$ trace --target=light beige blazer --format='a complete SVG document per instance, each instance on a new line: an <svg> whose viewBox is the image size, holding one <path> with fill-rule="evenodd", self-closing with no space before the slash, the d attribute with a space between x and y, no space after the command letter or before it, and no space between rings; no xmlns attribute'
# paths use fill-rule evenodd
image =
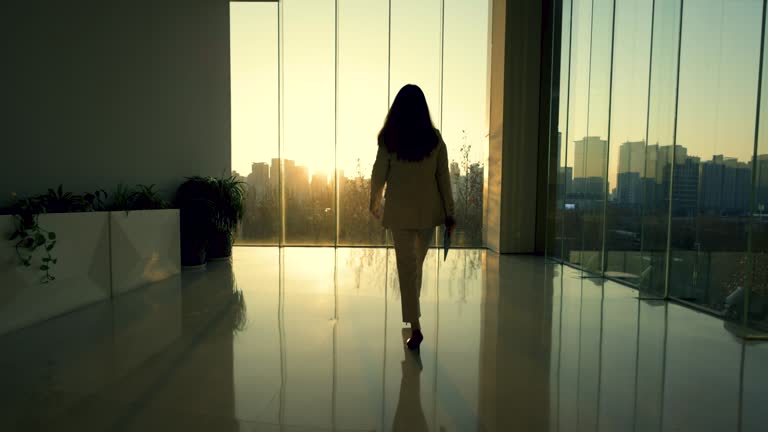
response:
<svg viewBox="0 0 768 432"><path fill-rule="evenodd" d="M399 161L397 156L388 152L385 146L380 145L371 177L371 194L370 209L380 208L383 190L386 184L386 195L382 223L384 227L391 229L426 229L444 224L446 216L454 216L454 202L451 186L446 145L440 136L439 145L424 159L417 162Z"/></svg>

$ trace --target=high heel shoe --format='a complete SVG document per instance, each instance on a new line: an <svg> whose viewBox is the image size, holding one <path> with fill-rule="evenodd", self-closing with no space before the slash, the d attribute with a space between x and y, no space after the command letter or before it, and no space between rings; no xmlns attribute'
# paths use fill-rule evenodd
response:
<svg viewBox="0 0 768 432"><path fill-rule="evenodd" d="M411 335L411 336L406 342L407 347L412 350L419 350L420 345L424 338L422 332L418 329L413 329Z"/></svg>

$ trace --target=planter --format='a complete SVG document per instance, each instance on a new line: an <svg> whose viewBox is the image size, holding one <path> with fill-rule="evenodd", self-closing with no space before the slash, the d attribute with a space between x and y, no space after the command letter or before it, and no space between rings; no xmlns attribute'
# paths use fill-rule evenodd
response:
<svg viewBox="0 0 768 432"><path fill-rule="evenodd" d="M117 296L155 282L162 281L180 273L181 268L179 222L179 212L176 208L167 210L146 210L126 212L122 211L110 213L110 239L111 251L112 295Z"/></svg>
<svg viewBox="0 0 768 432"><path fill-rule="evenodd" d="M216 232L211 235L208 241L207 252L207 261L225 261L230 259L232 254L232 237L226 232Z"/></svg>
<svg viewBox="0 0 768 432"><path fill-rule="evenodd" d="M194 237L186 238L182 235L181 242L181 262L183 270L201 269L206 267L206 240Z"/></svg>
<svg viewBox="0 0 768 432"><path fill-rule="evenodd" d="M0 216L0 289L0 334L43 321L110 297L109 212L91 212L86 213L48 214L38 216L41 228L57 233L57 244L51 254L59 260L50 272L56 279L46 284L40 282L41 272L37 269L40 265L39 252L35 254L32 267L25 267L19 263L13 243L7 238L14 229L14 218L10 216Z"/></svg>

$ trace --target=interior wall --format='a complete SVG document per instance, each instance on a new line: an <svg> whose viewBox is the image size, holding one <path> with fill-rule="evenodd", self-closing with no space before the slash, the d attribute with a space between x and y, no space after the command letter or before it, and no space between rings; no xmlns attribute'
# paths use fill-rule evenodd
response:
<svg viewBox="0 0 768 432"><path fill-rule="evenodd" d="M540 171L546 171L546 160L541 153L542 142L546 146L540 135L540 94L542 59L542 22L545 2L517 2L510 0L494 0L492 28L490 33L491 53L489 152L486 223L487 227L486 242L488 248L499 253L537 253L537 218L543 216L536 213L545 201L539 200L539 194L545 194Z"/></svg>
<svg viewBox="0 0 768 432"><path fill-rule="evenodd" d="M0 70L2 118L0 133L0 205L8 204L12 191L22 195L41 193L61 183L67 191L80 192L114 188L118 184L156 184L168 198L185 177L195 175L224 175L230 172L229 2L225 0L83 0L74 1L38 0L32 1L3 2L0 6L0 40L3 66Z"/></svg>

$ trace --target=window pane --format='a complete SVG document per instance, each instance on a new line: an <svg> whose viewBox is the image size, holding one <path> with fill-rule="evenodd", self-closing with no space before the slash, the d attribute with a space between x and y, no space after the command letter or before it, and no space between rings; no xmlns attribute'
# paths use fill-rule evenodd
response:
<svg viewBox="0 0 768 432"><path fill-rule="evenodd" d="M339 179L339 243L349 245L385 245L384 231L379 222L369 214L370 176L377 149L377 136L388 110L388 16L389 12L388 3L377 0L343 0L338 2L339 10L338 142L337 163Z"/></svg>
<svg viewBox="0 0 768 432"><path fill-rule="evenodd" d="M567 145L567 118L569 102L571 19L571 0L563 0L561 16L560 55L555 59L555 63L559 60L559 76L559 80L554 82L552 92L553 102L552 106L557 108L553 114L557 119L556 137L551 145L556 146L550 150L550 157L556 160L557 169L550 173L550 184L554 184L553 194L549 196L549 203L547 227L547 256L558 259L567 259L563 254L562 247L564 228L563 224L566 190L570 188L572 176L572 169L566 165Z"/></svg>
<svg viewBox="0 0 768 432"><path fill-rule="evenodd" d="M582 222L582 252L580 262L584 269L591 272L602 272L602 260L604 210L607 186L608 128L609 116L613 21L613 0L593 0L592 28L589 76L589 105L587 123L587 133L585 137L575 136L574 183L574 190L580 193L577 209L581 214Z"/></svg>
<svg viewBox="0 0 768 432"><path fill-rule="evenodd" d="M752 269L753 275L749 303L749 319L753 325L764 331L768 329L768 82L766 78L768 58L764 50L763 57L763 69L758 138L756 153L756 157L753 162L753 167L755 171L754 196L754 203L752 211L751 229L753 258ZM764 49L768 49L768 44L765 44ZM733 304L738 308L738 302Z"/></svg>
<svg viewBox="0 0 768 432"><path fill-rule="evenodd" d="M301 244L330 245L336 242L335 189L333 178L335 163L335 6L334 0L285 0L281 3L283 13L281 34L283 38L282 65L283 111L283 146L282 150L285 212L285 244Z"/></svg>
<svg viewBox="0 0 768 432"><path fill-rule="evenodd" d="M488 32L488 0L445 0L444 50L443 69L443 105L442 134L448 148L452 185L456 208L457 229L454 234L453 244L458 246L482 247L483 203L484 171L486 166L488 142L487 96Z"/></svg>
<svg viewBox="0 0 768 432"><path fill-rule="evenodd" d="M643 266L638 283L639 288L645 296L663 296L665 292L666 259L669 215L669 177L673 154L678 55L680 8L680 0L656 0L654 8L652 49L647 140L645 159L645 173L642 180L643 208L641 245Z"/></svg>
<svg viewBox="0 0 768 432"><path fill-rule="evenodd" d="M247 183L247 198L245 215L238 233L237 242L241 244L260 244L273 245L278 244L281 230L280 217L277 160L279 154L278 123L278 40L277 3L232 2L230 6L231 104L232 164L233 174Z"/></svg>
<svg viewBox="0 0 768 432"><path fill-rule="evenodd" d="M608 175L611 191L606 210L606 234L605 243L606 275L636 285L643 270L643 261L640 256L642 197L641 179L645 171L647 109L653 0L616 0L613 71L611 105L610 157Z"/></svg>
<svg viewBox="0 0 768 432"><path fill-rule="evenodd" d="M676 158L672 173L672 226L669 289L670 295L719 311L724 310L726 296L744 288L748 274L747 231L751 194L752 172L750 164L754 150L755 115L761 27L762 1L752 0L735 2L726 0L703 0L685 4L683 15Z"/></svg>
<svg viewBox="0 0 768 432"><path fill-rule="evenodd" d="M590 204L592 200L586 197L588 178L601 175L600 147L603 142L599 138L588 139L589 88L592 12L592 0L573 0L571 52L569 109L567 135L566 139L568 143L566 166L573 167L573 180L570 188L566 188L564 243L564 258L574 264L584 264L582 255L583 243L583 235L585 227L583 207ZM594 152L587 153L588 148L595 148ZM594 258L587 254L586 259Z"/></svg>
<svg viewBox="0 0 768 432"><path fill-rule="evenodd" d="M391 20L391 70L390 103L405 84L414 84L419 86L425 94L435 128L440 128L440 111L441 107L440 88L441 0L423 0L416 2L409 0L391 0L392 15Z"/></svg>

